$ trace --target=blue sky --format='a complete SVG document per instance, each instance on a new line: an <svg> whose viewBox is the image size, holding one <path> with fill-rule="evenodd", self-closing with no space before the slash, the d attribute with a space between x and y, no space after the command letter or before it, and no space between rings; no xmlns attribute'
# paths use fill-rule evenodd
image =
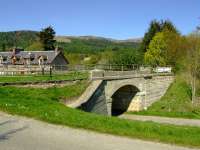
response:
<svg viewBox="0 0 200 150"><path fill-rule="evenodd" d="M154 19L170 19L175 24L182 34L187 34L193 31L200 22L200 0L0 0L0 31L7 31L28 29L29 30L39 30L51 24L55 29L58 35L92 35L101 36L118 39L123 39L141 37L143 36L147 29L150 21Z"/></svg>

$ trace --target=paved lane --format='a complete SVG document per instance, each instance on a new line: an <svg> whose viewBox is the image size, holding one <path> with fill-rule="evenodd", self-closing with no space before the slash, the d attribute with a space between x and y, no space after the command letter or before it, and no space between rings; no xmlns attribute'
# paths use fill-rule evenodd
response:
<svg viewBox="0 0 200 150"><path fill-rule="evenodd" d="M120 137L92 132L84 130L74 129L66 127L58 126L53 125L34 120L21 117L8 115L0 112L0 150L190 150L186 148L157 143L143 141L139 140Z"/></svg>
<svg viewBox="0 0 200 150"><path fill-rule="evenodd" d="M120 118L132 120L147 121L151 121L159 123L171 124L176 125L194 126L200 127L200 119L191 119L175 118L164 117L154 116L146 116L140 115L128 114L124 114L118 117L120 117Z"/></svg>

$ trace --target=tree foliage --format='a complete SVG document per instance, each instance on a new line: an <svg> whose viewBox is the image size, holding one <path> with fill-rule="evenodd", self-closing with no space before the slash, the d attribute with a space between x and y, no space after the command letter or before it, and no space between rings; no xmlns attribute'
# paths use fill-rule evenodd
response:
<svg viewBox="0 0 200 150"><path fill-rule="evenodd" d="M165 59L167 65L169 65L173 67L176 67L177 64L179 59L182 58L183 58L183 55L184 57L186 52L185 49L185 38L179 35L181 34L178 33L173 31L173 32L168 30L164 30L166 31L163 31L165 43L166 43L166 47L164 51L164 55Z"/></svg>
<svg viewBox="0 0 200 150"><path fill-rule="evenodd" d="M146 53L145 54L144 59L146 64L153 66L162 66L166 65L166 61L164 56L164 52L167 46L165 40L164 33L162 32L160 32L156 34L151 41L149 45L149 48L148 48Z"/></svg>
<svg viewBox="0 0 200 150"><path fill-rule="evenodd" d="M29 51L33 51L44 50L43 45L42 46L41 42L37 41L38 42L35 42L25 49L27 49Z"/></svg>
<svg viewBox="0 0 200 150"><path fill-rule="evenodd" d="M55 38L55 34L56 34L53 28L54 27L49 26L49 27L42 29L42 30L38 35L41 43L42 43L44 50L51 50L55 49L55 44L56 40L53 38Z"/></svg>
<svg viewBox="0 0 200 150"><path fill-rule="evenodd" d="M145 34L140 48L141 50L141 51L145 53L148 48L149 45L151 41L156 34L157 33L161 31L160 23L158 21L154 20L150 23L150 27L149 27L147 32Z"/></svg>
<svg viewBox="0 0 200 150"><path fill-rule="evenodd" d="M116 52L110 62L113 64L120 65L126 65L137 64L141 64L142 62L142 56L140 52L136 49L126 49Z"/></svg>
<svg viewBox="0 0 200 150"><path fill-rule="evenodd" d="M151 41L156 34L156 33L161 32L166 30L174 33L179 34L178 30L176 28L171 21L167 20L163 21L162 19L161 21L153 20L150 24L148 31L145 33L140 49L145 53L147 50Z"/></svg>
<svg viewBox="0 0 200 150"><path fill-rule="evenodd" d="M172 33L179 34L181 34L179 32L173 23L169 20L165 20L164 22L162 19L160 25L161 31L168 31Z"/></svg>
<svg viewBox="0 0 200 150"><path fill-rule="evenodd" d="M8 50L14 48L12 47L17 47L24 48L24 49L29 46L36 41L37 41L38 37L37 39L37 32L33 31L15 31L11 32L0 32L0 48L1 46L0 50Z"/></svg>
<svg viewBox="0 0 200 150"><path fill-rule="evenodd" d="M190 85L191 85L192 97L192 102L194 103L196 100L196 95L197 79L200 79L200 34L197 32L196 32L187 37L187 49L186 62L186 68L188 76L187 79L188 80Z"/></svg>
<svg viewBox="0 0 200 150"><path fill-rule="evenodd" d="M69 53L77 53L92 54L107 51L118 51L124 49L133 49L139 47L139 43L133 42L114 42L110 40L104 39L93 39L69 38L70 40L70 42L57 42L57 44L58 46L63 48Z"/></svg>
<svg viewBox="0 0 200 150"><path fill-rule="evenodd" d="M4 43L2 43L2 51L6 51L6 44Z"/></svg>

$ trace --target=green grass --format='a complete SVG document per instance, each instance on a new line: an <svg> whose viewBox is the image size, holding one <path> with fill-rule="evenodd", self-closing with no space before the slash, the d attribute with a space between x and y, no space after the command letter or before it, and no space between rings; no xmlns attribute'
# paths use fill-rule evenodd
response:
<svg viewBox="0 0 200 150"><path fill-rule="evenodd" d="M76 128L80 128L87 129L99 132L108 133L116 135L142 139L160 142L175 144L194 147L200 147L200 128L195 127L191 127L170 125L161 124L150 122L145 122L126 120L119 119L119 118L103 116L92 114L69 108L58 102L59 97L64 96L65 98L79 95L86 85L83 81L73 85L61 88L37 89L28 88L6 87L0 87L0 110L13 114L15 114L30 117L52 123L64 125Z"/></svg>
<svg viewBox="0 0 200 150"><path fill-rule="evenodd" d="M15 82L32 82L43 81L60 80L66 80L83 79L87 79L88 77L88 73L86 72L68 72L70 73L62 74L55 74L55 75L53 74L51 78L50 75L35 75L21 76L23 75L19 76L0 76L0 82L4 83Z"/></svg>
<svg viewBox="0 0 200 150"><path fill-rule="evenodd" d="M187 118L200 119L200 107L194 106L192 105L191 100L191 91L189 87L184 78L183 79L180 75L178 76L177 76L174 82L169 88L165 95L158 101L154 103L151 107L148 108L148 110L139 112L128 112L131 113L141 115L146 115L161 116L172 117Z"/></svg>

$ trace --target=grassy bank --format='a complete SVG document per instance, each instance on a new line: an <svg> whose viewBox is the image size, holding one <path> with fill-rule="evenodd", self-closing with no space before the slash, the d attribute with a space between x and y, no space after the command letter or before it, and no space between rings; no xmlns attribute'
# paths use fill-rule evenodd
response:
<svg viewBox="0 0 200 150"><path fill-rule="evenodd" d="M23 75L19 76L0 76L0 82L4 83L15 82L30 82L43 81L60 80L66 80L83 79L87 79L88 77L88 73L86 72L68 72L70 73L62 74L53 74L52 76L48 75L33 75L21 76Z"/></svg>
<svg viewBox="0 0 200 150"><path fill-rule="evenodd" d="M147 111L135 112L129 112L132 113L140 115L151 115L171 117L190 118L196 119L200 119L200 107L192 105L191 100L191 92L190 88L183 77L181 76L177 76L174 82L169 88L165 95L158 101L154 103L151 107L149 107Z"/></svg>
<svg viewBox="0 0 200 150"><path fill-rule="evenodd" d="M81 111L68 108L58 102L58 99L62 96L67 97L65 98L79 95L82 88L79 87L85 87L85 83L81 82L70 86L62 88L36 89L27 88L5 87L0 87L0 110L13 114L31 117L40 120L56 124L60 124L77 128L82 128L92 130L99 132L107 133L134 138L144 139L148 140L181 145L196 147L200 147L200 128L194 127L188 127L171 125L167 125L150 122L146 122L123 120L118 118L112 117L101 116L93 114L87 113Z"/></svg>

